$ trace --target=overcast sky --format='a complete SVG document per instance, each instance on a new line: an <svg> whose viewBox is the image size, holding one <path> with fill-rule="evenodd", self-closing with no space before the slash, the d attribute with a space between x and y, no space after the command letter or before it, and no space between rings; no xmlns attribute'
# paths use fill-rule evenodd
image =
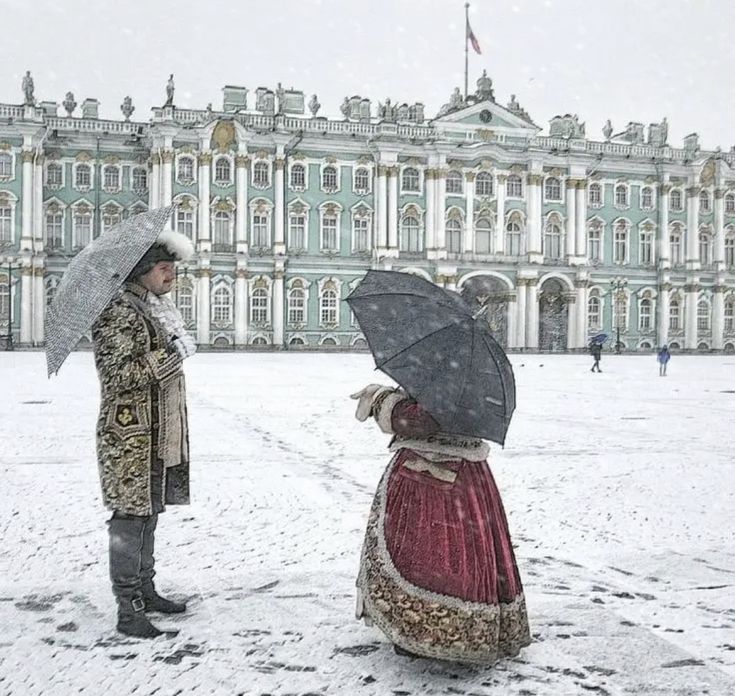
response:
<svg viewBox="0 0 735 696"><path fill-rule="evenodd" d="M165 102L165 84L170 72L175 74L177 106L204 109L209 102L219 109L224 84L276 87L277 82L318 96L324 116L341 117L339 106L345 95L359 94L374 100L423 101L432 117L457 85L462 87L464 64L464 2L460 0L215 0L0 0L3 32L0 48L0 103L21 103L21 75L29 68L34 76L37 99L62 101L67 90L72 90L79 105L86 96L101 100L101 117L120 118L121 99L129 93L136 107L133 119L148 120L151 108ZM512 92L545 133L554 114L576 112L587 125L587 136L598 140L606 118L610 118L617 133L630 121L649 123L668 115L670 143L678 146L686 133L699 132L704 147L729 149L735 142L735 40L735 1L720 0L475 0L470 7L470 22L482 48L482 55L470 54L470 90L484 67L494 81L496 101L506 105Z"/></svg>

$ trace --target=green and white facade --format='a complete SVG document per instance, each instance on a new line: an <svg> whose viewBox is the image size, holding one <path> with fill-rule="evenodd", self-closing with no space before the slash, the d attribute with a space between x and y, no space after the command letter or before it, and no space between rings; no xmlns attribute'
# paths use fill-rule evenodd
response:
<svg viewBox="0 0 735 696"><path fill-rule="evenodd" d="M365 347L344 298L369 268L410 271L491 306L486 315L502 341L511 350L582 350L592 334L619 332L625 349L646 351L664 343L688 351L735 350L735 153L703 152L694 133L678 149L667 144L667 124L631 124L615 135L608 123L601 138L588 139L576 116L556 116L545 136L514 99L505 107L495 101L490 79L482 77L475 94L464 100L456 92L433 120L425 120L422 105L374 105L360 96L344 99L341 120L320 117L314 97L305 116L303 93L258 89L251 109L246 88L226 87L222 110L177 109L171 98L144 123L131 120L132 104L123 103L124 120L98 119L98 102L89 98L75 116L73 97L64 103L65 117L55 102L0 104L0 335L7 334L9 313L15 345L42 346L44 309L73 254L101 230L146 208L176 204L172 226L195 240L196 258L179 269L177 301L199 344L223 348L270 347L280 350Z"/></svg>

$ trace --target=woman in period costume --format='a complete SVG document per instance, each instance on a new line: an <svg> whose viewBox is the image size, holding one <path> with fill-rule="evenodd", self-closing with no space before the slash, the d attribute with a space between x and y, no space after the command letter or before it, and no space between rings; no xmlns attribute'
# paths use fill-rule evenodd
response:
<svg viewBox="0 0 735 696"><path fill-rule="evenodd" d="M370 385L351 397L359 400L356 416L362 422L372 415L383 432L395 435L388 448L395 453L381 480L369 516L358 581L357 617L376 624L392 642L397 653L489 666L499 658L514 656L531 641L524 597L501 498L485 459L490 451L484 440L439 432L439 426L432 416L402 390Z"/></svg>

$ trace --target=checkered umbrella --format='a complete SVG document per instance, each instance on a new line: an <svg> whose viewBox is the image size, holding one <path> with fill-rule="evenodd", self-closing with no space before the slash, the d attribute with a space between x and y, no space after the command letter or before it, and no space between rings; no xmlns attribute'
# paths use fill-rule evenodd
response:
<svg viewBox="0 0 735 696"><path fill-rule="evenodd" d="M105 308L119 292L126 278L143 256L154 243L171 216L174 207L166 207L134 215L106 231L76 255L69 264L46 314L45 323L45 345L48 375L57 373L67 357Z"/></svg>

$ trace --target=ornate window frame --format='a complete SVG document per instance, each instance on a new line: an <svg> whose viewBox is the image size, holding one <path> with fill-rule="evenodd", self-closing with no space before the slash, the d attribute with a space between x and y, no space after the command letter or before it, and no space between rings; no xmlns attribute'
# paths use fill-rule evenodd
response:
<svg viewBox="0 0 735 696"><path fill-rule="evenodd" d="M646 184L639 188L639 208L644 211L648 212L656 210L657 205L656 194L656 190L654 186ZM645 205L645 191L650 192L650 205Z"/></svg>
<svg viewBox="0 0 735 696"><path fill-rule="evenodd" d="M565 257L567 244L565 226L565 220L559 211L551 211L544 217L544 221L542 233L542 253L545 260L562 262ZM559 256L549 256L547 247L548 243L547 241L549 225L554 225L558 227L559 237Z"/></svg>
<svg viewBox="0 0 735 696"><path fill-rule="evenodd" d="M289 190L297 192L303 192L309 189L309 173L310 167L308 162L300 159L298 160L289 159L287 175L288 177L288 186ZM304 171L304 183L300 185L293 182L293 172L296 167L301 167Z"/></svg>
<svg viewBox="0 0 735 696"><path fill-rule="evenodd" d="M67 224L67 217L66 213L68 206L62 201L55 197L53 197L44 201L43 208L43 238L45 248L49 250L60 249L65 249L67 238L66 228ZM61 244L51 244L52 240L49 238L48 219L49 215L61 215Z"/></svg>
<svg viewBox="0 0 735 696"><path fill-rule="evenodd" d="M565 186L563 177L554 175L549 175L544 178L543 193L543 197L544 203L553 203L564 204L564 200ZM558 197L554 198L550 197L549 193L554 193L558 187ZM554 190L550 190L553 185Z"/></svg>
<svg viewBox="0 0 735 696"><path fill-rule="evenodd" d="M671 189L669 193L669 212L679 213L684 211L684 204L685 198L683 190L681 187L676 186ZM674 193L677 193L679 203L677 207L674 206Z"/></svg>
<svg viewBox="0 0 735 696"><path fill-rule="evenodd" d="M16 154L15 150L3 143L0 143L0 156L8 157L9 165L9 174L0 174L0 183L7 183L15 180L17 176L16 159Z"/></svg>
<svg viewBox="0 0 735 696"><path fill-rule="evenodd" d="M637 290L637 315L638 319L637 324L638 332L646 334L656 332L657 294L656 288L646 286ZM649 302L648 326L643 326L644 313L643 312L644 302Z"/></svg>
<svg viewBox="0 0 735 696"><path fill-rule="evenodd" d="M288 203L287 210L286 228L287 246L289 253L299 255L308 252L309 246L310 207L308 203L300 198L296 198ZM303 247L297 247L294 242L293 233L292 217L304 217L304 242Z"/></svg>
<svg viewBox="0 0 735 696"><path fill-rule="evenodd" d="M618 180L613 184L613 205L616 210L630 210L631 190L630 182ZM623 191L624 202L619 201L619 191Z"/></svg>
<svg viewBox="0 0 735 696"><path fill-rule="evenodd" d="M505 255L515 257L516 255L510 253L510 247L509 240L510 230L508 229L511 224L517 224L519 227L520 244L519 242L520 252L517 256L521 256L526 253L527 245L527 217L522 209L513 208L507 211L503 224L504 244ZM491 225L491 229L494 230L494 225L492 219L490 219Z"/></svg>
<svg viewBox="0 0 735 696"><path fill-rule="evenodd" d="M124 213L124 208L121 204L114 200L108 200L100 206L100 215L99 220L102 233L106 232L110 227L120 223L123 219ZM109 223L109 228L105 218L105 217L111 214L117 217L117 221Z"/></svg>
<svg viewBox="0 0 735 696"><path fill-rule="evenodd" d="M491 198L496 196L496 184L495 177L492 171L486 170L481 170L476 173L474 184L474 196L478 198ZM485 193L480 191L480 182L489 182L490 193Z"/></svg>
<svg viewBox="0 0 735 696"><path fill-rule="evenodd" d="M656 252L656 223L648 217L638 223L638 264L645 268L655 267L657 261ZM647 239L650 244L650 262L644 262L642 253L643 249L643 242Z"/></svg>
<svg viewBox="0 0 735 696"><path fill-rule="evenodd" d="M229 197L215 197L212 201L210 207L210 223L212 251L215 253L230 253L235 251L235 230L236 206L234 201ZM220 214L228 214L228 239L226 242L216 241L214 236L215 230L215 223Z"/></svg>
<svg viewBox="0 0 735 696"><path fill-rule="evenodd" d="M57 191L62 189L65 187L66 177L66 167L63 160L54 158L47 158L44 167L44 186L51 191ZM51 166L58 167L61 174L60 181L59 183L51 183L49 180L49 170Z"/></svg>
<svg viewBox="0 0 735 696"><path fill-rule="evenodd" d="M318 324L320 328L333 330L339 328L341 317L341 310L342 287L343 281L335 276L323 277L317 281L318 299ZM325 294L330 291L334 292L336 301L334 307L325 307ZM324 316L325 310L334 311L334 321L325 321Z"/></svg>
<svg viewBox="0 0 735 696"><path fill-rule="evenodd" d="M234 184L234 175L235 167L234 156L229 153L218 153L212 157L211 165L211 179L212 185L222 188L226 188ZM228 172L229 176L226 178L218 178L217 173L218 163L226 161L228 165Z"/></svg>
<svg viewBox="0 0 735 696"><path fill-rule="evenodd" d="M86 193L92 190L93 188L95 177L95 164L89 160L76 160L72 166L72 189L81 193ZM83 166L89 168L89 184L84 184L80 185L78 182L78 169Z"/></svg>
<svg viewBox="0 0 735 696"><path fill-rule="evenodd" d="M605 255L605 244L606 222L602 217L596 215L589 218L586 222L586 236L587 248L584 250L588 260L592 265L600 265L604 263ZM591 239L590 232L599 230L599 256L595 258L590 253L590 243Z"/></svg>
<svg viewBox="0 0 735 696"><path fill-rule="evenodd" d="M342 176L342 166L331 157L328 161L320 163L319 178L319 188L321 192L333 195L341 192ZM325 182L325 174L328 169L334 169L335 182L334 186L328 185Z"/></svg>
<svg viewBox="0 0 735 696"><path fill-rule="evenodd" d="M350 225L351 231L351 250L353 254L363 254L368 255L372 253L374 233L373 227L374 213L373 208L363 202L359 202L350 209L351 215ZM357 245L356 220L367 221L367 244L365 249L358 249Z"/></svg>
<svg viewBox="0 0 735 696"><path fill-rule="evenodd" d="M630 254L632 225L630 220L624 217L619 217L611 222L612 245L612 264L618 266L630 265ZM622 261L618 259L617 250L618 241L617 236L620 231L624 231L625 235L624 240L624 257Z"/></svg>
<svg viewBox="0 0 735 696"><path fill-rule="evenodd" d="M87 243L92 241L94 232L93 228L95 208L92 203L83 198L70 204L69 207L71 211L72 234L71 238L72 244L72 249L77 250L84 248L79 242L79 233L76 219L78 215L83 215L89 218L89 239Z"/></svg>
<svg viewBox="0 0 735 696"><path fill-rule="evenodd" d="M264 274L260 274L248 279L248 318L249 326L255 327L262 330L272 328L272 298L273 294L272 290L273 282L271 278ZM265 290L265 295L266 301L264 307L266 315L264 320L254 320L254 308L253 301L255 298L255 292ZM258 298L263 297L259 293Z"/></svg>
<svg viewBox="0 0 735 696"><path fill-rule="evenodd" d="M293 330L302 330L306 329L309 319L309 302L311 282L301 276L296 276L288 280L286 284L286 326ZM295 292L303 292L303 315L301 321L293 321L291 316L292 306L292 298Z"/></svg>
<svg viewBox="0 0 735 696"><path fill-rule="evenodd" d="M142 195L148 192L150 187L150 173L148 170L147 166L140 164L135 164L130 167L129 172L129 186L130 190L139 195ZM136 186L136 172L138 172L141 171L145 173L145 187Z"/></svg>
<svg viewBox="0 0 735 696"><path fill-rule="evenodd" d="M399 219L399 253L410 254L424 254L426 246L424 218L424 211L419 205L412 203L408 203L401 209ZM407 218L415 218L417 221L418 246L418 250L414 250L409 248L404 249L404 236L405 222Z"/></svg>
<svg viewBox="0 0 735 696"><path fill-rule="evenodd" d="M399 173L400 175L400 195L413 195L422 196L424 192L424 173L422 168L414 164L405 164L400 167ZM416 171L417 188L415 189L405 187L406 181L406 177L408 170Z"/></svg>
<svg viewBox="0 0 735 696"><path fill-rule="evenodd" d="M265 156L261 155L254 155L250 166L251 178L251 186L255 189L262 191L270 188L273 182L273 164L272 160ZM266 175L266 182L256 181L256 171L258 172L265 171Z"/></svg>
<svg viewBox="0 0 735 696"><path fill-rule="evenodd" d="M447 172L444 178L444 193L446 197L463 197L465 194L465 177L463 171L458 168L450 168ZM450 190L450 180L454 182L459 182L459 190Z"/></svg>
<svg viewBox="0 0 735 696"><path fill-rule="evenodd" d="M4 235L0 236L0 241L14 241L16 233L16 210L18 199L11 191L0 191L0 207L6 207L10 209L10 220L9 239L5 239Z"/></svg>
<svg viewBox="0 0 735 696"><path fill-rule="evenodd" d="M218 274L212 278L210 294L210 309L211 325L215 328L220 330L225 329L232 328L234 324L234 316L235 294L234 289L235 281L230 275L224 274ZM223 291L227 294L228 300L226 307L228 314L224 320L217 320L215 317L215 300L216 296L219 291Z"/></svg>
<svg viewBox="0 0 735 696"><path fill-rule="evenodd" d="M263 252L273 248L273 216L274 204L269 200L262 197L257 197L252 200L249 205L250 211L250 224L249 228L250 238L249 249L251 253L260 251ZM266 218L266 222L267 246L255 245L255 216L261 216Z"/></svg>
<svg viewBox="0 0 735 696"><path fill-rule="evenodd" d="M175 182L182 186L191 186L197 184L198 180L198 168L197 159L195 153L188 151L176 152L175 161ZM182 167L181 160L185 159L191 160L191 178L182 178ZM213 157L211 161L215 161Z"/></svg>
<svg viewBox="0 0 735 696"><path fill-rule="evenodd" d="M117 163L104 163L102 166L102 170L101 174L102 178L102 182L101 189L107 193L119 193L122 189L122 178L123 174L121 165ZM107 179L108 172L111 174L116 171L117 184L108 184Z"/></svg>
<svg viewBox="0 0 735 696"><path fill-rule="evenodd" d="M587 202L590 209L600 209L604 207L605 203L605 184L601 181L592 180L588 185ZM592 192L594 186L597 191L599 188L599 201L593 201Z"/></svg>
<svg viewBox="0 0 735 696"><path fill-rule="evenodd" d="M199 202L197 197L190 193L180 193L175 196L172 201L175 207L172 217L172 228L176 231L182 233L194 242L198 239L198 218ZM180 228L179 212L191 214L191 236Z"/></svg>
<svg viewBox="0 0 735 696"><path fill-rule="evenodd" d="M341 219L343 211L342 207L338 202L330 200L322 203L318 206L319 220L319 248L321 253L326 254L339 254L341 247ZM335 218L335 248L328 248L325 244L325 231L324 220L327 216Z"/></svg>
<svg viewBox="0 0 735 696"><path fill-rule="evenodd" d="M358 162L353 165L352 170L352 190L355 195L362 196L369 195L372 191L373 185L372 185L374 173L373 172L373 167L365 163ZM358 188L357 183L358 172L362 170L365 171L367 179L367 186L363 188Z"/></svg>
<svg viewBox="0 0 735 696"><path fill-rule="evenodd" d="M517 173L513 172L508 175L505 183L506 189L506 199L515 200L523 200L525 193L525 184L521 175ZM515 192L517 183L520 193Z"/></svg>

